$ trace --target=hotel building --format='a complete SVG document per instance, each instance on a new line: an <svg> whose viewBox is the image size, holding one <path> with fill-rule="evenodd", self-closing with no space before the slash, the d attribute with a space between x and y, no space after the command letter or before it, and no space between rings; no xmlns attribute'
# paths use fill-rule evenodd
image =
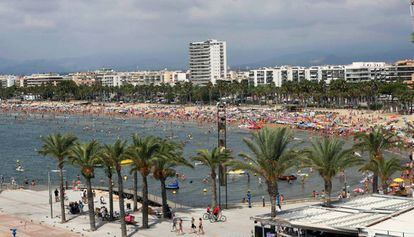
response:
<svg viewBox="0 0 414 237"><path fill-rule="evenodd" d="M199 42L193 42L189 44L189 59L190 77L190 81L195 84L201 85L205 85L209 82L215 84L217 80L221 79L225 79L227 75L227 63L226 46L226 42L212 39L207 41Z"/></svg>

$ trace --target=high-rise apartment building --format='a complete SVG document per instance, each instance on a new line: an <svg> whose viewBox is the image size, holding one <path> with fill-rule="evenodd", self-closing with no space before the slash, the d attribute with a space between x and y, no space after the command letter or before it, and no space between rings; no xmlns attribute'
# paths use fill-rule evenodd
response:
<svg viewBox="0 0 414 237"><path fill-rule="evenodd" d="M190 77L190 81L195 84L201 85L205 85L209 82L215 84L217 79L225 79L227 75L227 63L226 46L226 42L212 39L202 42L193 42L189 44L189 59Z"/></svg>

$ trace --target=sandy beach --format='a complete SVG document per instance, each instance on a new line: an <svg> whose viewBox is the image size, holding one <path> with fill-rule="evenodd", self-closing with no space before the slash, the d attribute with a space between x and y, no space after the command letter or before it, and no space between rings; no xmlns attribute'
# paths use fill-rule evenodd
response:
<svg viewBox="0 0 414 237"><path fill-rule="evenodd" d="M350 137L359 132L367 132L374 126L381 125L386 129L395 133L401 142L408 146L414 146L414 136L411 131L414 127L414 115L402 115L380 111L340 109L309 108L299 112L287 112L279 105L274 106L244 106L240 107L232 106L227 106L227 123L232 126L254 131L265 126L286 126L291 128L328 136ZM194 106L135 103L92 103L79 101L67 102L34 102L10 103L0 103L0 112L16 115L14 119L23 119L34 114L40 115L42 119L57 116L78 116L115 117L123 119L139 118L160 121L177 121L183 124L187 122L202 124L210 124L210 130L214 130L217 117L217 110L215 106Z"/></svg>

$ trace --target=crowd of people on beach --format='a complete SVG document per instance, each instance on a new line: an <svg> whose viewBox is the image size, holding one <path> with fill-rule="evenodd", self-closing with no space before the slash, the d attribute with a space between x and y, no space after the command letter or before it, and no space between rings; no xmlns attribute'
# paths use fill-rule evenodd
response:
<svg viewBox="0 0 414 237"><path fill-rule="evenodd" d="M304 130L315 133L345 137L351 136L358 132L363 132L367 131L374 125L382 125L387 129L396 133L406 145L414 145L414 138L412 134L407 131L409 125L413 123L408 117L394 114L387 114L381 111L343 110L325 110L311 109L299 112L291 112L281 109L259 107L238 107L228 106L226 113L227 121L229 128L236 127L255 130L261 128L265 125L272 126L287 126L295 129ZM138 104L116 104L112 103L102 104L61 103L41 102L28 102L20 104L8 103L0 103L0 111L7 113L18 113L16 119L33 114L39 114L43 117L52 116L68 116L73 115L82 116L102 116L117 117L125 119L132 118L142 118L166 121L193 122L200 124L214 124L217 120L217 109L213 106L192 106L170 105Z"/></svg>

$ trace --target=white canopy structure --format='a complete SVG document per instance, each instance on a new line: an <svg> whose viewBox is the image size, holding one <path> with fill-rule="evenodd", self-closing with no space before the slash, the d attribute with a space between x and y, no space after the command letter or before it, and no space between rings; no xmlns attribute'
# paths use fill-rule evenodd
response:
<svg viewBox="0 0 414 237"><path fill-rule="evenodd" d="M329 207L318 205L312 205L280 212L273 218L268 215L263 215L251 217L256 223L260 223L263 228L266 226L275 226L274 229L278 236L376 236L392 232L394 235L398 229L400 234L395 236L414 236L414 225L408 223L405 221L414 216L414 199L394 196L372 194L360 196L349 200L335 202Z"/></svg>

